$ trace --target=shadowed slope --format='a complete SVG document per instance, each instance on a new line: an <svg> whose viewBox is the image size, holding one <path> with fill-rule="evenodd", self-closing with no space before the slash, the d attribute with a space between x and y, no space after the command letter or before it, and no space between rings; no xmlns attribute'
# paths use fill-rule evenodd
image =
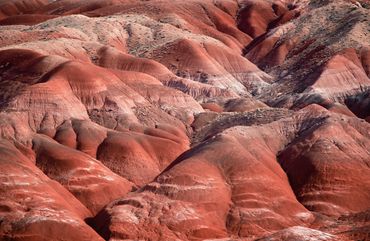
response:
<svg viewBox="0 0 370 241"><path fill-rule="evenodd" d="M369 103L369 76L368 1L262 0L147 0L83 0L33 1L13 0L0 2L0 140L0 193L0 239L11 240L178 240L351 240L366 239L369 233L370 165Z"/></svg>

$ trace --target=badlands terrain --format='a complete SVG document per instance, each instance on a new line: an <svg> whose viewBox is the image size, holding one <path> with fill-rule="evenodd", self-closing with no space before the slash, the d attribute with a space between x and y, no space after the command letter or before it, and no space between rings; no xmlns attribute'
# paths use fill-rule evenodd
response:
<svg viewBox="0 0 370 241"><path fill-rule="evenodd" d="M243 240L278 241L370 240L370 0L325 0L0 0L0 241L67 241L138 240L193 241L206 240L239 241Z"/></svg>

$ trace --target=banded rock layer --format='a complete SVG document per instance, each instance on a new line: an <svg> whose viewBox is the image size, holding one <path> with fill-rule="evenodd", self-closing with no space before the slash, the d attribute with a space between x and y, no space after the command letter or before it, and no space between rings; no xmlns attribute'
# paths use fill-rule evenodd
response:
<svg viewBox="0 0 370 241"><path fill-rule="evenodd" d="M193 0L189 1L87 0L11 0L0 3L0 239L21 241L58 240L339 240L368 240L370 236L370 74L369 1L261 0Z"/></svg>

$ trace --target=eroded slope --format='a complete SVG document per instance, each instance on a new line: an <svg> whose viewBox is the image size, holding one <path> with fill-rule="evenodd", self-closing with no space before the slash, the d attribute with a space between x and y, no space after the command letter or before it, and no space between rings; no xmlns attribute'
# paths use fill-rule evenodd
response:
<svg viewBox="0 0 370 241"><path fill-rule="evenodd" d="M242 240L366 240L369 236L370 184L369 65L369 1L209 0L174 1L160 0L144 1L130 0L90 1L80 0L36 1L13 0L0 3L0 193L0 237L6 240L203 240L207 239Z"/></svg>

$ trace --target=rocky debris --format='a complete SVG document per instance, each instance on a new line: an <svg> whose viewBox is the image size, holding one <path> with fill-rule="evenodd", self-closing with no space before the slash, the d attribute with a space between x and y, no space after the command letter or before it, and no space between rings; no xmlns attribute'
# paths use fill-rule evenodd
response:
<svg viewBox="0 0 370 241"><path fill-rule="evenodd" d="M367 240L369 236L370 183L369 42L369 1L265 0L148 0L56 0L12 0L0 2L0 239L29 241L52 240L308 240Z"/></svg>

